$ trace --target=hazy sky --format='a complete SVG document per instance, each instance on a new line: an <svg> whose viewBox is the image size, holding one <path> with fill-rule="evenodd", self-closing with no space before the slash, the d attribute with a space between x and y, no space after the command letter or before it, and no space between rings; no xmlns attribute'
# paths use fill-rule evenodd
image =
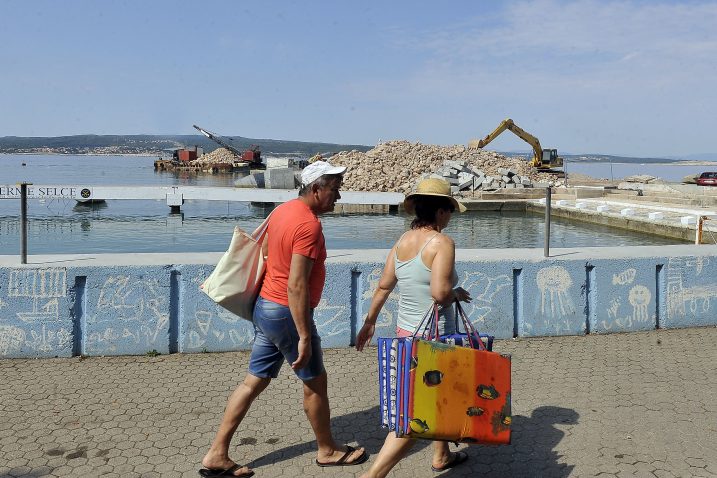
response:
<svg viewBox="0 0 717 478"><path fill-rule="evenodd" d="M539 138L544 145L563 152L663 156L717 151L717 1L543 1L312 1L0 0L0 136L48 136L82 134L194 134L193 123L228 136L367 144L372 146L380 139L403 139L435 144L465 144L472 138L486 135L506 116ZM526 149L526 145L508 132L490 145L499 150Z"/></svg>

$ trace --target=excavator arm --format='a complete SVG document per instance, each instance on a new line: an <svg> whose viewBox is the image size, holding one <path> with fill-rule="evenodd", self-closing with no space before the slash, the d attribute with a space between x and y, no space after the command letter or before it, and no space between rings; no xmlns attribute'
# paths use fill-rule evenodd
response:
<svg viewBox="0 0 717 478"><path fill-rule="evenodd" d="M472 140L468 143L470 148L482 148L486 146L498 136L507 129L529 144L533 149L534 154L531 163L532 166L541 168L543 151L538 139L515 124L512 119L508 118L503 120L495 130L481 140Z"/></svg>

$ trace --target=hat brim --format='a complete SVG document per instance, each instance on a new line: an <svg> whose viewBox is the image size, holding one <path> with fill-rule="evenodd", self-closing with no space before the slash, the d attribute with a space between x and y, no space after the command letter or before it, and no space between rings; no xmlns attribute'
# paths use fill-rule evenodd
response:
<svg viewBox="0 0 717 478"><path fill-rule="evenodd" d="M451 202L457 212L464 213L467 209L465 205L459 202L453 197L448 195L436 193L413 193L406 196L406 197L403 203L404 208L407 213L411 214L415 214L415 205L413 199L417 196L435 196L448 198Z"/></svg>

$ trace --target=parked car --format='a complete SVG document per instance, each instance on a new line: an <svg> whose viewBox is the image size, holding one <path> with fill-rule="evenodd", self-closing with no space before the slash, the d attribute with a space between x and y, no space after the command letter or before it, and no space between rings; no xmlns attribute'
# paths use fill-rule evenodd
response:
<svg viewBox="0 0 717 478"><path fill-rule="evenodd" d="M717 172L703 172L696 180L697 185L708 186L717 186Z"/></svg>

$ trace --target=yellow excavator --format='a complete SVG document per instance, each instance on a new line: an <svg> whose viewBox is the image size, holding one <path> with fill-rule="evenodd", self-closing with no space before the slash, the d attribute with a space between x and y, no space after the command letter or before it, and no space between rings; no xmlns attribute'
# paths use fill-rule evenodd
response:
<svg viewBox="0 0 717 478"><path fill-rule="evenodd" d="M543 171L547 171L558 168L562 168L563 164L563 159L559 157L556 149L542 149L539 140L516 125L511 118L507 118L501 122L495 130L484 138L480 140L471 140L469 143L469 148L482 148L486 146L506 129L511 131L523 140L530 144L533 149L533 157L531 161L531 165Z"/></svg>

